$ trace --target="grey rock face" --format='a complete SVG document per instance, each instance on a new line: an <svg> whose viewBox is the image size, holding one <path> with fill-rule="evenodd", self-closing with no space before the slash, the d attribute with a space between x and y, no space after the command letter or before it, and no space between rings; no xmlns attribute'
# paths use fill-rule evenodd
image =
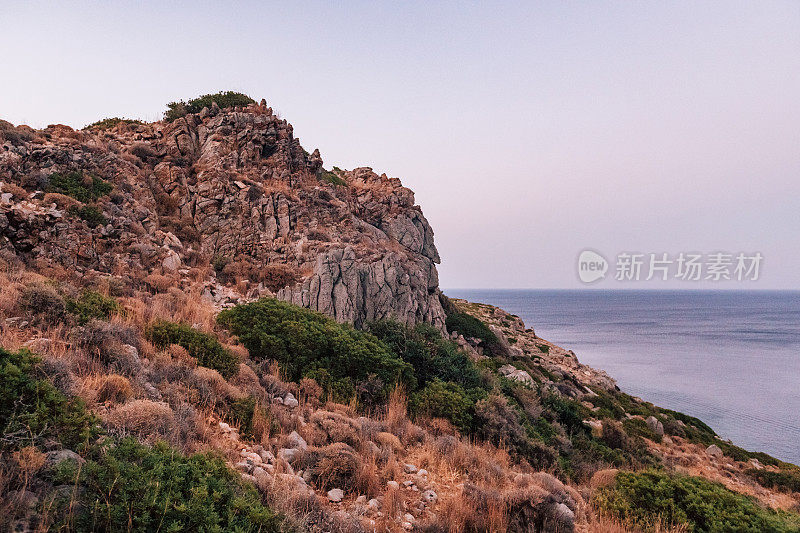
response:
<svg viewBox="0 0 800 533"><path fill-rule="evenodd" d="M378 320L390 317L409 325L424 321L440 328L444 325L445 315L438 298L438 276L434 265L428 258L420 257L410 260L392 252L378 260L369 263L358 259L352 248L334 250L317 258L313 274L300 284L282 289L276 296L280 299L322 312L341 322L351 322L357 327L368 321Z"/></svg>

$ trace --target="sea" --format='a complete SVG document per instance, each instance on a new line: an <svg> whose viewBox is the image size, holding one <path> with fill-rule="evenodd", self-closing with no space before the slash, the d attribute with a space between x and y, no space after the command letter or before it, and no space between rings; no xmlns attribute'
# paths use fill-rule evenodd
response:
<svg viewBox="0 0 800 533"><path fill-rule="evenodd" d="M714 291L598 290L502 290L453 289L444 291L448 296L495 305L521 317L539 336L576 353L580 362L608 372L623 391L661 406L700 418L724 438L750 451L763 451L780 459L800 465L800 291Z"/></svg>

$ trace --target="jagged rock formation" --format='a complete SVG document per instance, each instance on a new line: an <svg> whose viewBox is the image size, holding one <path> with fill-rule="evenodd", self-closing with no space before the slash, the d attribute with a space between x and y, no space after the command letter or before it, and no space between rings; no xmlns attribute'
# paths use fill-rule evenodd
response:
<svg viewBox="0 0 800 533"><path fill-rule="evenodd" d="M442 329L445 317L438 297L437 254L432 231L410 191L397 180L361 167L351 171L325 171L319 151L305 152L287 120L279 119L263 101L261 105L221 110L215 105L169 123L126 124L75 131L59 124L40 130L0 122L0 251L6 259L63 268L80 275L110 274L135 283L154 273L169 277L175 284L208 264L208 295L225 294L228 302L271 294L358 325L368 320L393 317L406 323L426 321ZM85 203L53 191L49 177L70 172L97 177L114 185L111 193ZM92 219L80 211L90 204L103 216Z"/></svg>

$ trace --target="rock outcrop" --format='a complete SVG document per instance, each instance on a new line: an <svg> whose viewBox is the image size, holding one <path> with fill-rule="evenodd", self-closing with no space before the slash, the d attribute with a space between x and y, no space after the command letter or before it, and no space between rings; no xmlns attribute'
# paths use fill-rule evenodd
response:
<svg viewBox="0 0 800 533"><path fill-rule="evenodd" d="M397 180L366 169L325 171L319 151L304 151L290 124L263 103L242 108L207 108L169 123L133 124L121 123L111 128L90 128L79 131L57 124L41 130L0 122L0 253L6 261L45 264L79 275L122 277L122 284L143 283L153 273L179 285L188 275L208 277L208 296L220 295L221 306L270 294L360 326L364 321L392 317L408 324L424 321L443 329L444 313L438 298L437 252L430 226L414 201L414 194ZM110 192L79 199L52 185L52 175L74 172L83 180L98 178L114 186Z"/></svg>

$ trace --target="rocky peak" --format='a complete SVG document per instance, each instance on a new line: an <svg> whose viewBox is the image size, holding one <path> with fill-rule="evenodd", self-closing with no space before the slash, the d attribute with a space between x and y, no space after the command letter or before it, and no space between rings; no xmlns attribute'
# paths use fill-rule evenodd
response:
<svg viewBox="0 0 800 533"><path fill-rule="evenodd" d="M438 299L437 253L430 226L414 201L414 194L397 180L365 168L325 171L319 150L305 151L290 125L263 102L243 108L220 109L216 105L170 122L140 123L128 121L76 131L60 124L40 130L0 122L0 253L6 262L45 263L72 276L112 276L131 283L148 283L148 276L162 276L179 285L201 276L210 287L209 295L224 294L228 300L250 299L271 294L359 325L368 320L393 317L407 323L426 321L443 328L444 314Z"/></svg>

